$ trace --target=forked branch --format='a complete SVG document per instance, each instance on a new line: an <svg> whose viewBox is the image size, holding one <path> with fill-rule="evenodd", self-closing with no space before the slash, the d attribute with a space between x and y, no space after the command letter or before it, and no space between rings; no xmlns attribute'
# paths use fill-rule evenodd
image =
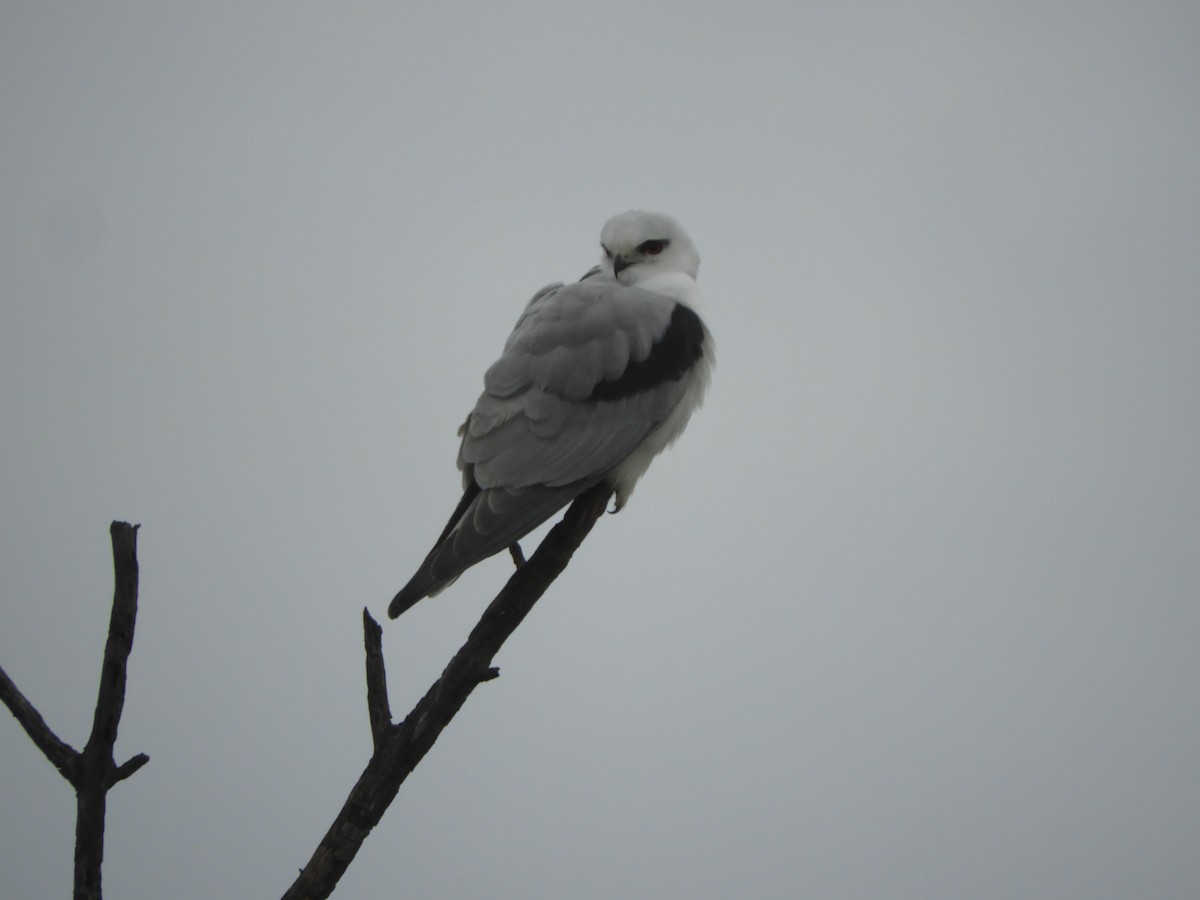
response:
<svg viewBox="0 0 1200 900"><path fill-rule="evenodd" d="M0 697L39 749L76 790L77 804L74 888L75 900L98 900L101 896L101 870L103 858L106 796L111 787L134 773L150 760L140 753L117 767L113 753L124 702L128 658L132 648L137 611L138 569L136 554L136 525L114 521L110 527L114 562L115 588L92 730L83 751L77 751L56 736L33 705L23 695L12 680L0 668Z"/></svg>
<svg viewBox="0 0 1200 900"><path fill-rule="evenodd" d="M368 714L374 751L350 795L311 858L283 898L328 898L373 827L379 822L401 786L478 684L499 676L491 662L499 649L565 567L606 507L613 491L601 484L580 495L527 562L516 546L512 552L518 567L439 678L401 724L391 722L380 627L365 609L363 613ZM138 572L135 525L113 521L111 528L115 575L115 590L92 730L84 749L78 752L57 736L8 675L0 668L0 697L39 749L76 790L77 804L74 896L78 900L100 900L107 791L150 761L141 753L118 766L112 756L124 703L128 659L132 649L137 610Z"/></svg>
<svg viewBox="0 0 1200 900"><path fill-rule="evenodd" d="M563 569L606 507L612 490L601 484L578 497L528 561L518 567L439 678L403 721L394 725L390 720L379 626L364 609L368 711L375 750L350 795L312 857L285 895L284 900L327 898L373 828L378 823L404 782L478 684L496 677L499 671L492 667L492 658Z"/></svg>

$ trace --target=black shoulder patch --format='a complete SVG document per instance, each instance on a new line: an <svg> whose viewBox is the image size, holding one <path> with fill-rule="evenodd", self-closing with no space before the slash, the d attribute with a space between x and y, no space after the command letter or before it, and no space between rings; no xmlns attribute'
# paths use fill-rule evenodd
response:
<svg viewBox="0 0 1200 900"><path fill-rule="evenodd" d="M595 401L612 401L646 391L666 382L678 380L703 356L704 329L697 314L685 305L676 303L667 328L661 338L651 346L648 356L643 360L630 362L622 373L615 379L602 381L595 386L587 399Z"/></svg>

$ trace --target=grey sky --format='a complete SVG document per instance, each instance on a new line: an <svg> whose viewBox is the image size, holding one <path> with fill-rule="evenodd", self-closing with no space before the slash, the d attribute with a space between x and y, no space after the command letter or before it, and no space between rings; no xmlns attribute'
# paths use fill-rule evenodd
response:
<svg viewBox="0 0 1200 900"><path fill-rule="evenodd" d="M695 238L718 365L711 395L680 444L652 467L626 511L607 518L501 655L502 678L479 689L404 789L343 882L339 897L1193 897L1200 893L1200 666L1194 645L1200 629L1200 169L1200 7L1193 3L797 4L729 4L257 4L8 4L0 25L0 661L68 742L87 736L111 591L108 521L141 522L142 600L119 753L150 753L151 763L110 795L105 884L112 898L274 897L305 861L368 757L359 610L383 613L458 499L454 433L526 299L546 282L579 276L595 259L603 220L631 206L672 213ZM64 897L70 891L73 795L7 714L0 724L0 897ZM384 629L394 711L405 711L435 677L508 572L496 558Z"/></svg>

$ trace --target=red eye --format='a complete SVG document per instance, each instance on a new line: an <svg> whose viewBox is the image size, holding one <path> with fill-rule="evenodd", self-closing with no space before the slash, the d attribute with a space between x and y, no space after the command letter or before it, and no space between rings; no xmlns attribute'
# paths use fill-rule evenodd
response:
<svg viewBox="0 0 1200 900"><path fill-rule="evenodd" d="M664 240L648 240L639 245L638 250L647 255L659 255L666 247L669 243Z"/></svg>

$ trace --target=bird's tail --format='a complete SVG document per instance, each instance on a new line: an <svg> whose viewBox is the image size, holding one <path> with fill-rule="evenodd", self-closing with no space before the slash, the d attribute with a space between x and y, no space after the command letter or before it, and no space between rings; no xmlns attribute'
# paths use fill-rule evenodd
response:
<svg viewBox="0 0 1200 900"><path fill-rule="evenodd" d="M434 595L447 587L467 568L511 546L596 482L588 480L557 487L533 486L522 488L499 488L481 489L474 485L468 488L441 536L416 573L391 601L388 610L389 617L395 618L425 597Z"/></svg>
<svg viewBox="0 0 1200 900"><path fill-rule="evenodd" d="M457 580L457 574L441 582L436 581L431 578L426 566L423 566L408 583L398 592L389 605L388 614L390 618L396 618L424 598L436 595Z"/></svg>

